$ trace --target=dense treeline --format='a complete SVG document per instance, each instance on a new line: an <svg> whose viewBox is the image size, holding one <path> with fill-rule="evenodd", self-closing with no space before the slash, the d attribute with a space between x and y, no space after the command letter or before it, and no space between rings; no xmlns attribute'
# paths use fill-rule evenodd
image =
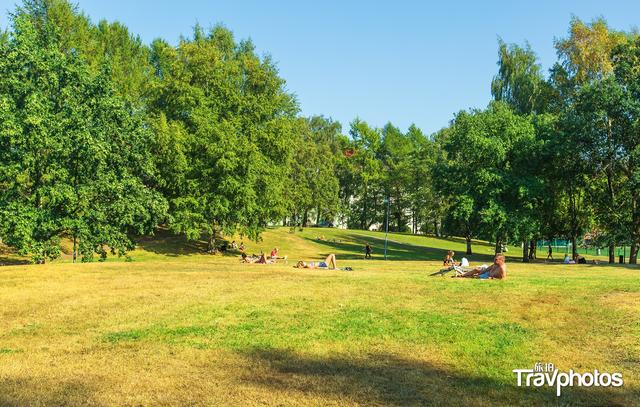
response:
<svg viewBox="0 0 640 407"><path fill-rule="evenodd" d="M301 117L298 104L269 57L258 56L251 41L236 41L229 30L219 25L207 31L196 25L192 35L173 45L159 38L147 46L119 23L92 22L65 0L26 0L11 16L11 26L0 35L0 239L40 263L59 256L61 239L72 239L74 259L91 260L95 255L124 254L139 236L152 234L160 224L191 239L206 239L211 252L222 237L237 233L255 239L270 223L298 226L333 223L350 227L466 237L470 254L472 239L482 238L496 242L496 251L505 243L521 243L525 262L535 256L535 240L560 236L572 240L574 251L587 231L599 247L631 246L631 262L636 263L640 234L640 172L637 165L640 152L640 40L636 34L612 31L602 19L588 24L572 19L568 37L556 42L559 60L545 76L531 47L498 43L498 71L490 87L495 100L485 109L458 112L447 128L429 136L413 125L405 132L390 123L378 129L356 118L344 133L340 124L325 117Z"/></svg>

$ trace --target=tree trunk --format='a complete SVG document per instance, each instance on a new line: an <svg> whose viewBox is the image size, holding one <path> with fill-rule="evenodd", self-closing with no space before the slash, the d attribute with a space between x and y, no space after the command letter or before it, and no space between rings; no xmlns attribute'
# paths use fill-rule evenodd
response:
<svg viewBox="0 0 640 407"><path fill-rule="evenodd" d="M529 258L532 259L536 259L537 257L537 243L536 239L532 239L530 240L529 253Z"/></svg>
<svg viewBox="0 0 640 407"><path fill-rule="evenodd" d="M73 254L72 252L73 263L76 263L77 259L77 238L74 233L73 240Z"/></svg>
<svg viewBox="0 0 640 407"><path fill-rule="evenodd" d="M609 249L609 261L608 259L609 264L614 264L615 262L615 241L614 243L610 243L609 246L608 251Z"/></svg>
<svg viewBox="0 0 640 407"><path fill-rule="evenodd" d="M438 220L434 220L434 232L436 237L441 237ZM468 241L468 246L467 251L471 250L470 249L470 241Z"/></svg>
<svg viewBox="0 0 640 407"><path fill-rule="evenodd" d="M500 237L496 236L495 252L496 256L497 254L502 252L502 241Z"/></svg>
<svg viewBox="0 0 640 407"><path fill-rule="evenodd" d="M215 248L215 238L214 233L210 233L209 236L207 248L207 252L209 253L213 253Z"/></svg>
<svg viewBox="0 0 640 407"><path fill-rule="evenodd" d="M368 205L367 187L365 185L363 197L363 208L361 220L361 229L363 230L367 230L368 228L367 226L366 228L367 223Z"/></svg>
<svg viewBox="0 0 640 407"><path fill-rule="evenodd" d="M396 209L396 221L397 227L396 231L399 232L403 231L402 218L402 214L400 198L398 197L397 196Z"/></svg>
<svg viewBox="0 0 640 407"><path fill-rule="evenodd" d="M210 232L208 241L207 250L208 253L215 254L216 252L216 241L218 229L216 225L214 224L213 223L211 232Z"/></svg>
<svg viewBox="0 0 640 407"><path fill-rule="evenodd" d="M472 237L468 236L466 238L466 254L468 255L472 255L472 243L471 238Z"/></svg>
<svg viewBox="0 0 640 407"><path fill-rule="evenodd" d="M575 196L579 193L574 190L573 185L569 189L569 198L571 218L571 231L572 253L572 259L576 259L577 255L577 248L576 246L577 236L579 232L578 217L578 201L579 197Z"/></svg>
<svg viewBox="0 0 640 407"><path fill-rule="evenodd" d="M527 242L526 240L522 242L523 253L523 257L522 258L524 263L528 263L529 261L529 253L528 240Z"/></svg>
<svg viewBox="0 0 640 407"><path fill-rule="evenodd" d="M319 225L321 220L320 213L320 206L319 204L317 208L316 225Z"/></svg>
<svg viewBox="0 0 640 407"><path fill-rule="evenodd" d="M303 213L302 226L306 228L308 224L308 209L305 209Z"/></svg>
<svg viewBox="0 0 640 407"><path fill-rule="evenodd" d="M630 251L629 264L637 264L638 250L638 243L635 242L631 244Z"/></svg>
<svg viewBox="0 0 640 407"><path fill-rule="evenodd" d="M638 244L640 237L640 209L638 206L638 196L634 193L632 197L632 227L633 229L631 234L632 240L630 251L629 264L637 264L638 250Z"/></svg>
<svg viewBox="0 0 640 407"><path fill-rule="evenodd" d="M415 209L412 209L412 232L414 235L417 234L417 222L416 213Z"/></svg>

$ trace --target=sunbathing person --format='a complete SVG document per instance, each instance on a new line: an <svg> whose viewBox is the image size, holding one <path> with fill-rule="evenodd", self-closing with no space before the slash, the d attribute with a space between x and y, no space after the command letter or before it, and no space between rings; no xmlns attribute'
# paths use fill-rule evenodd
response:
<svg viewBox="0 0 640 407"><path fill-rule="evenodd" d="M243 252L241 254L241 262L244 263L254 263L258 261L259 260L259 256L255 255L252 255L250 256Z"/></svg>
<svg viewBox="0 0 640 407"><path fill-rule="evenodd" d="M314 269L321 268L338 269L337 265L336 258L335 254L329 254L324 261L320 261L316 262L315 261L309 262L299 261L296 266L298 268L303 268Z"/></svg>
<svg viewBox="0 0 640 407"><path fill-rule="evenodd" d="M466 272L452 277L480 278L481 279L502 279L506 278L507 272L506 274L507 269L505 260L505 256L502 254L497 254L494 259L494 263L490 266L482 266Z"/></svg>
<svg viewBox="0 0 640 407"><path fill-rule="evenodd" d="M254 254L255 255L248 256L244 251L241 255L241 262L243 263L256 264L272 264L275 262L271 260L267 259L264 253L262 253L258 256Z"/></svg>

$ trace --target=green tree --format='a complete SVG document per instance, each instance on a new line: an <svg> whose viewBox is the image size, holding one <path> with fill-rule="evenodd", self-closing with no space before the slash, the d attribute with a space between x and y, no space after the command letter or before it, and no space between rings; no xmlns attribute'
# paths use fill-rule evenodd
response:
<svg viewBox="0 0 640 407"><path fill-rule="evenodd" d="M326 118L316 116L308 119L301 119L298 131L300 135L296 142L294 157L291 166L291 184L286 190L292 216L293 224L300 224L305 228L308 224L309 216L312 211L316 210L316 224L323 219L333 220L337 213L339 204L339 186L336 174L336 161L338 156L336 142L336 138L340 131L340 125Z"/></svg>
<svg viewBox="0 0 640 407"><path fill-rule="evenodd" d="M284 84L270 58L259 58L250 41L235 42L230 31L219 25L206 34L199 26L195 29L193 39L183 39L176 48L162 41L154 41L151 56L156 77L149 88L150 111L159 117L165 116L170 134L168 150L179 150L182 156L178 161L164 160L164 173L178 178L177 185L165 180L163 191L170 201L171 229L195 240L203 233L208 234L209 250L215 250L215 242L220 233L240 233L256 240L267 223L283 217L287 209L285 189L288 183L297 130L297 104L294 98L284 90Z"/></svg>
<svg viewBox="0 0 640 407"><path fill-rule="evenodd" d="M630 263L637 264L638 251L640 243L640 164L640 113L640 37L636 35L633 39L620 45L613 51L612 58L615 62L614 74L616 86L611 86L614 92L606 92L605 94L614 93L618 98L617 103L613 102L614 120L617 135L616 146L616 163L619 167L622 178L626 179L622 195L627 198L630 223L631 250L630 257Z"/></svg>
<svg viewBox="0 0 640 407"><path fill-rule="evenodd" d="M528 206L524 212L515 211L524 204L528 204L527 200L531 194L528 187L522 183L523 178L528 180L532 176L521 169L521 174L512 172L514 165L526 169L523 163L528 159L520 154L531 153L534 143L535 134L533 126L528 118L517 115L506 104L494 102L484 111L461 112L457 115L443 147L447 154L446 160L440 162L436 168L439 189L441 196L450 200L451 204L450 216L456 224L461 225L461 231L467 241L467 254L471 254L471 239L481 234L496 242L496 253L511 233L515 233L513 223L527 223L531 210ZM519 148L525 151L519 153Z"/></svg>
<svg viewBox="0 0 640 407"><path fill-rule="evenodd" d="M441 199L435 187L434 170L437 163L445 158L444 152L440 147L443 141L445 131L439 133L432 138L428 138L413 124L408 129L407 136L412 145L409 160L408 172L411 176L407 187L409 196L412 216L412 224L413 234L418 233L418 227L424 233L431 231L438 237L441 232L441 225L448 206L446 200Z"/></svg>
<svg viewBox="0 0 640 407"><path fill-rule="evenodd" d="M351 123L350 134L355 153L348 162L351 182L350 193L347 198L349 202L349 227L358 228L365 230L370 229L374 224L383 220L385 207L383 186L385 174L383 170L383 164L379 157L382 143L382 135L379 130L371 127L365 122L357 119Z"/></svg>
<svg viewBox="0 0 640 407"><path fill-rule="evenodd" d="M514 44L507 44L499 38L499 46L498 73L493 79L491 85L491 91L495 101L502 101L508 104L519 114L528 114L536 112L545 112L551 90L543 76L536 55L527 42L524 48Z"/></svg>
<svg viewBox="0 0 640 407"><path fill-rule="evenodd" d="M383 170L385 174L384 181L384 194L390 201L390 213L389 217L394 220L395 225L390 226L390 230L401 232L407 230L408 221L408 217L411 207L410 193L409 189L411 181L411 158L414 153L414 146L411 139L390 123L388 123L382 130L382 140L380 154L383 165Z"/></svg>
<svg viewBox="0 0 640 407"><path fill-rule="evenodd" d="M108 251L122 255L133 247L132 236L150 233L165 214L166 204L160 195L144 184L154 173L148 153L149 134L139 114L114 92L108 67L95 75L76 53L68 52L63 33L55 19L48 16L49 2L29 1L12 16L12 30L0 49L0 216L0 230L3 240L38 262L57 257L60 252L59 241L61 237L71 237L74 242L74 261L78 254L89 260L95 252L105 258Z"/></svg>

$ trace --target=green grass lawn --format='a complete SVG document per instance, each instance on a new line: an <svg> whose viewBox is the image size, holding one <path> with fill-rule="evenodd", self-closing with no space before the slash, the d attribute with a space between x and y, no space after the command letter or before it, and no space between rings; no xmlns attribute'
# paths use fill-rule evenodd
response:
<svg viewBox="0 0 640 407"><path fill-rule="evenodd" d="M382 260L384 233L311 228L291 233L287 227L265 231L262 243L247 243L249 252L267 251L276 245L290 262L273 265L240 265L236 256L202 255L199 246L165 234L143 241L132 255L133 262L68 264L68 257L49 265L14 265L0 268L0 405L438 405L637 405L640 401L640 268L618 266L518 263L519 249L509 249L509 279L489 281L428 277L428 273L437 270L447 248L464 253L464 241L390 234L389 261ZM537 362L551 362L561 370L622 372L626 383L620 388L566 388L558 399L553 388L518 388L512 369L532 367ZM318 259L328 253L337 253L339 265L354 267L354 272L293 269L296 259ZM489 262L492 249L487 243L475 242L472 263ZM374 245L374 260L362 260L365 241Z"/></svg>

